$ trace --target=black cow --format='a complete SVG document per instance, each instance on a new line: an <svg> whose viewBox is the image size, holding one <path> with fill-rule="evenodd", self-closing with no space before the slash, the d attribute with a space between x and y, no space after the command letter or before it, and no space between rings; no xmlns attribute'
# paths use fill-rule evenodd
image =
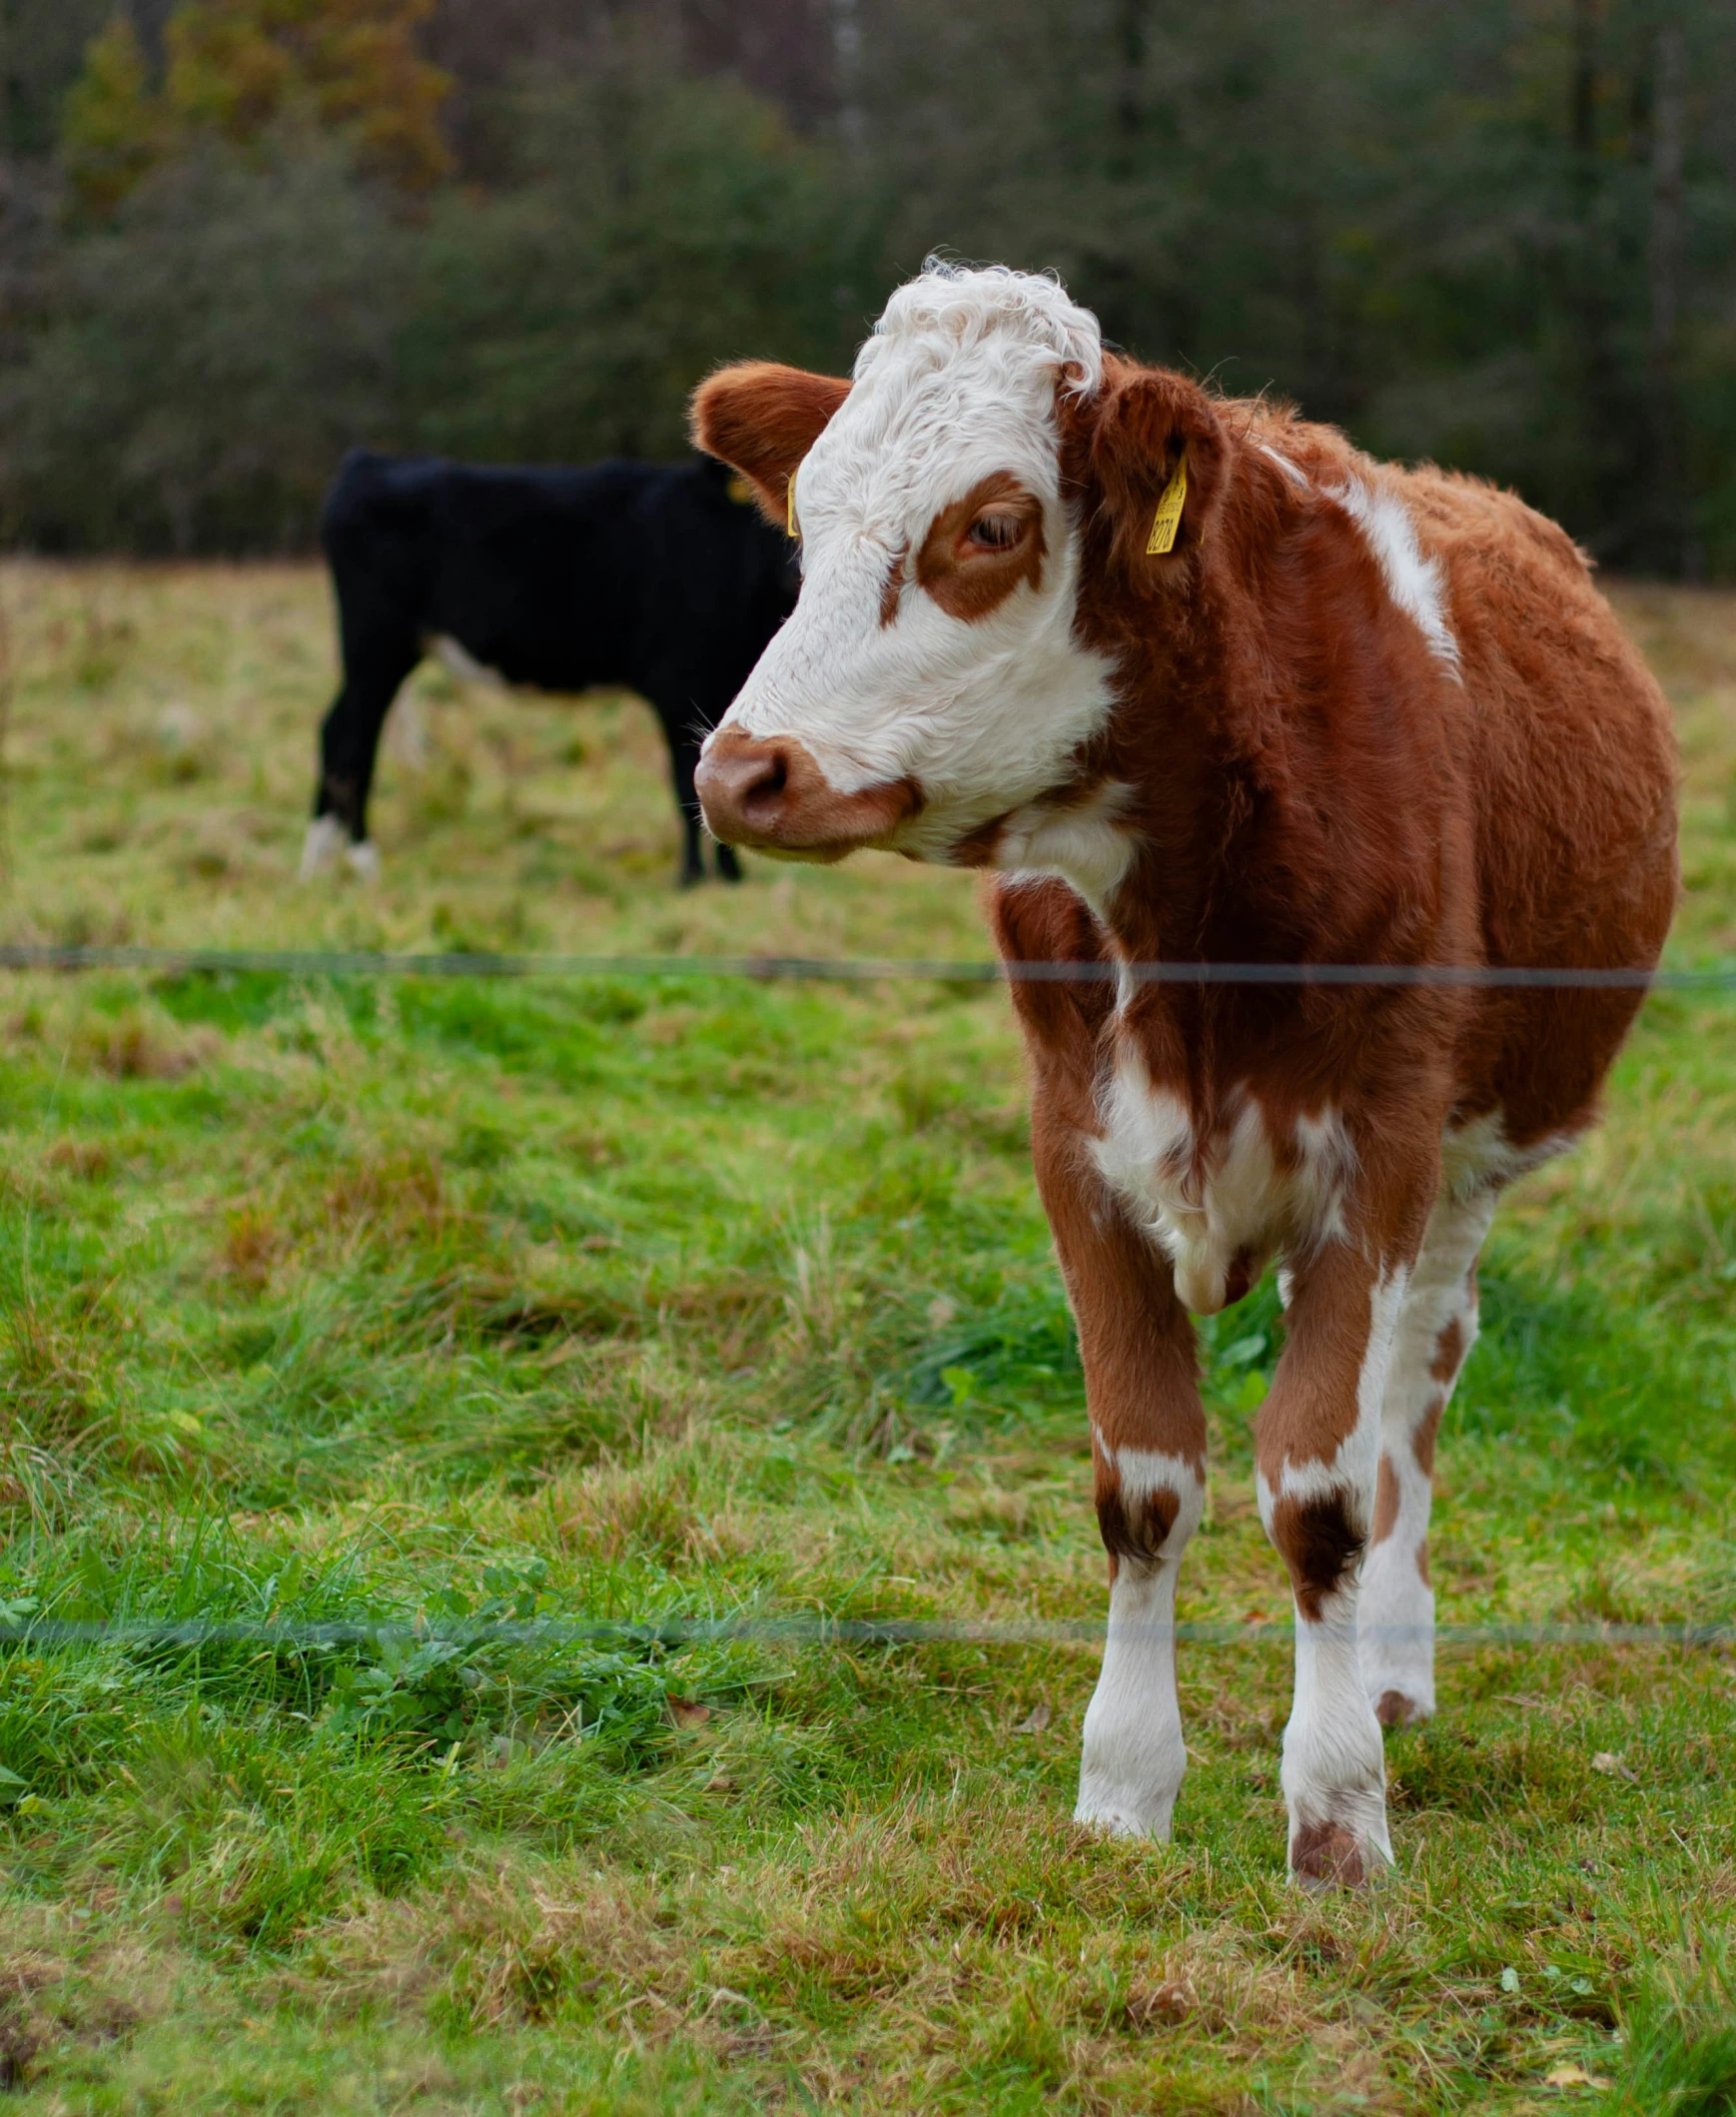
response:
<svg viewBox="0 0 1736 2117"><path fill-rule="evenodd" d="M684 836L680 881L702 880L701 829L693 774L702 735L723 713L796 597L794 546L762 521L731 472L708 458L670 469L614 460L583 469L482 468L357 451L346 459L326 501L321 533L338 600L345 681L321 728L321 770L302 868L310 874L341 850L365 873L376 865L366 817L382 723L401 684L435 642L510 684L564 693L617 684L641 693L662 720ZM739 879L735 853L716 847L718 874Z"/></svg>

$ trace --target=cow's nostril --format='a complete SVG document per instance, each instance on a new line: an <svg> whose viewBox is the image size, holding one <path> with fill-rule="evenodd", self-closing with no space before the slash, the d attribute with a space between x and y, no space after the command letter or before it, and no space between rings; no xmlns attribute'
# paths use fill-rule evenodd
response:
<svg viewBox="0 0 1736 2117"><path fill-rule="evenodd" d="M718 745L700 761L695 783L710 826L723 836L731 829L764 830L772 827L792 788L792 762L788 745L781 742L760 743L739 738Z"/></svg>
<svg viewBox="0 0 1736 2117"><path fill-rule="evenodd" d="M786 791L788 783L788 766L786 754L781 750L775 750L758 762L759 767L742 790L742 798L751 802L778 798Z"/></svg>

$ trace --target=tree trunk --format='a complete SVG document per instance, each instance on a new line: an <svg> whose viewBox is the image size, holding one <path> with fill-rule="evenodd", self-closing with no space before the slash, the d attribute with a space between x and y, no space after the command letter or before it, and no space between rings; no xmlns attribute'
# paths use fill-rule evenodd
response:
<svg viewBox="0 0 1736 2117"><path fill-rule="evenodd" d="M1652 133L1652 190L1648 261L1650 305L1650 389L1653 420L1652 538L1654 560L1673 575L1692 570L1687 497L1684 486L1681 423L1677 381L1677 352L1680 322L1683 237L1683 177L1686 119L1686 41L1679 23L1665 23L1655 31Z"/></svg>

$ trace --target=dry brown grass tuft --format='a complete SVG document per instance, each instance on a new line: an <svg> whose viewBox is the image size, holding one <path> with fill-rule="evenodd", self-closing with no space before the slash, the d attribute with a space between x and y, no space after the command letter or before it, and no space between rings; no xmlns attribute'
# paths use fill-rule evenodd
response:
<svg viewBox="0 0 1736 2117"><path fill-rule="evenodd" d="M66 1138L58 1141L49 1149L45 1157L46 1165L53 1169L65 1171L83 1181L92 1182L107 1176L113 1168L113 1157L108 1147L100 1141Z"/></svg>
<svg viewBox="0 0 1736 2117"><path fill-rule="evenodd" d="M75 1046L75 1057L118 1080L178 1081L210 1061L222 1047L222 1038L210 1028L186 1033L140 1008L131 1008L110 1022L88 1021L82 1027Z"/></svg>
<svg viewBox="0 0 1736 2117"><path fill-rule="evenodd" d="M226 1218L224 1238L220 1250L220 1269L239 1284L258 1294L270 1281L272 1267L284 1248L283 1233L269 1212L252 1204L231 1212Z"/></svg>
<svg viewBox="0 0 1736 2117"><path fill-rule="evenodd" d="M464 1217L448 1195L439 1157L428 1149L414 1147L362 1153L341 1167L328 1182L325 1197L327 1220L336 1229L352 1235L396 1237L435 1245L448 1236Z"/></svg>
<svg viewBox="0 0 1736 2117"><path fill-rule="evenodd" d="M705 1469L690 1448L653 1446L631 1463L607 1457L590 1468L556 1481L545 1499L561 1548L613 1564L633 1554L673 1566L737 1555L753 1547L756 1529L727 1492L708 1493Z"/></svg>

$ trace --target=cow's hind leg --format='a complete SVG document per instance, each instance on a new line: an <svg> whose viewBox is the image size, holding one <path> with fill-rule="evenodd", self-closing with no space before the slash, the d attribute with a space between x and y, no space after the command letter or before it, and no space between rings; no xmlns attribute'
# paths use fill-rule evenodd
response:
<svg viewBox="0 0 1736 2117"><path fill-rule="evenodd" d="M1434 1710L1433 1657L1433 1602L1426 1552L1436 1431L1458 1375L1477 1333L1476 1257L1492 1217L1496 1193L1485 1189L1462 1201L1445 1194L1436 1203L1399 1313L1382 1398L1375 1514L1359 1591L1358 1644L1363 1685L1380 1723L1390 1728L1426 1716Z"/></svg>

